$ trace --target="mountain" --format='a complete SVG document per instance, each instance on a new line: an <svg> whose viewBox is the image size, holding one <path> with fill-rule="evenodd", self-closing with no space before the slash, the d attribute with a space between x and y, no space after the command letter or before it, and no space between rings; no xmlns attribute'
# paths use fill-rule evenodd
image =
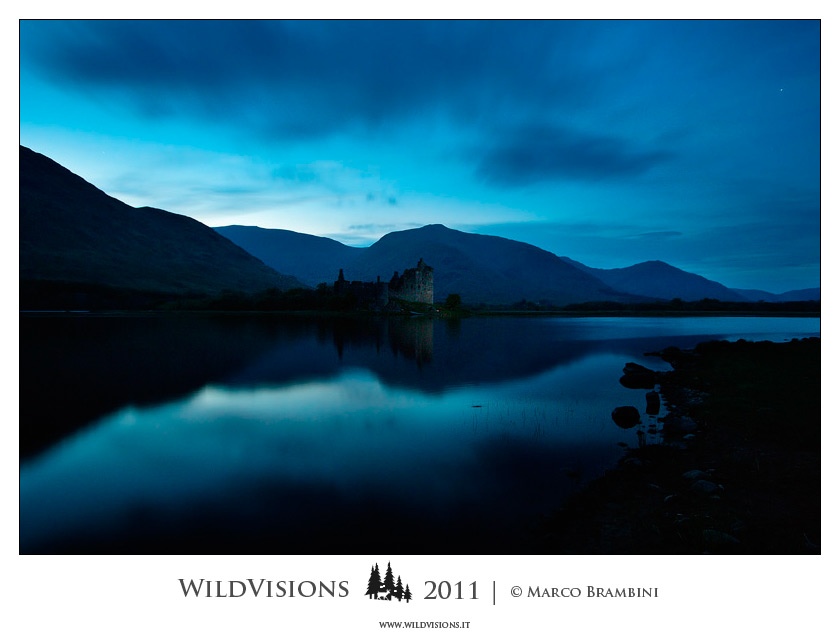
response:
<svg viewBox="0 0 840 640"><path fill-rule="evenodd" d="M401 273L422 258L434 268L435 300L442 301L451 293L459 293L465 303L514 303L524 299L560 304L592 300L626 300L633 297L618 293L594 278L566 264L555 255L531 245L502 238L456 231L441 225L429 225L421 228L389 233L369 248L349 247L331 239L288 231L239 226L218 227L217 231L274 268L289 273L313 286L321 282L333 283L340 269L344 269L347 280L373 281L378 277L388 281L395 271Z"/></svg>
<svg viewBox="0 0 840 640"><path fill-rule="evenodd" d="M660 261L650 261L620 269L601 269L589 267L570 258L561 258L531 245L499 237L460 232L438 224L388 234L367 249L350 247L331 239L288 231L240 226L218 227L217 231L279 271L290 273L312 287L321 282L333 283L339 269L344 269L346 279L372 281L379 277L389 281L392 274L413 266L421 257L435 269L435 299L442 302L449 293L459 293L465 302L511 304L523 299L561 304L573 302L614 300L629 302L656 299L672 299L697 300L711 298L726 301L743 301L760 299ZM773 295L758 291L763 299L770 300Z"/></svg>
<svg viewBox="0 0 840 640"><path fill-rule="evenodd" d="M61 283L73 286L102 286L128 290L174 294L214 294L226 289L250 292L276 287L282 290L302 285L294 278L280 274L210 228L188 217L149 207L134 208L108 195L47 157L22 146L20 150L20 280L27 284Z"/></svg>
<svg viewBox="0 0 840 640"><path fill-rule="evenodd" d="M782 302L820 300L821 289L819 287L815 288L811 288L789 291L776 295L773 301Z"/></svg>
<svg viewBox="0 0 840 640"><path fill-rule="evenodd" d="M254 226L232 225L214 228L217 232L279 272L292 274L306 284L314 287L323 282L331 283L336 279L339 269L343 268L356 259L365 249L350 247L332 239L284 230L263 228Z"/></svg>
<svg viewBox="0 0 840 640"><path fill-rule="evenodd" d="M465 303L509 304L524 300L558 305L590 301L634 302L653 298L694 300L710 298L726 301L764 300L777 302L819 299L819 288L775 294L754 290L736 290L656 260L618 269L596 269L527 244L499 237L455 231L439 224L388 234L367 249L349 247L333 240L289 231L233 225L214 230L188 217L149 207L134 208L110 196L47 157L20 146L20 260L21 304L37 303L42 292L59 291L61 295L89 294L93 287L173 296L215 294L228 290L254 292L274 287L282 290L333 281L342 268L348 280L390 279L392 274L414 266L421 257L435 269L435 299L442 302L451 293L459 293Z"/></svg>
<svg viewBox="0 0 840 640"><path fill-rule="evenodd" d="M817 288L812 288L788 291L780 294L774 294L763 290L743 289L731 289L746 299L750 301L781 302L816 301L820 300L820 294L821 290L818 286Z"/></svg>
<svg viewBox="0 0 840 640"><path fill-rule="evenodd" d="M345 278L352 280L375 280L378 275L387 280L396 272L413 267L420 258L434 268L435 299L442 302L451 293L459 293L465 303L511 304L523 299L559 304L597 300L628 301L634 297L618 292L594 277L570 265L551 253L528 244L494 236L461 232L437 224L387 234L344 267Z"/></svg>
<svg viewBox="0 0 840 640"><path fill-rule="evenodd" d="M614 289L636 295L669 300L676 298L687 300L700 300L706 298L711 298L723 301L745 301L745 297L719 283L707 279L699 275L684 271L661 261L649 261L623 268L609 269L592 268L564 256L562 260L595 277Z"/></svg>

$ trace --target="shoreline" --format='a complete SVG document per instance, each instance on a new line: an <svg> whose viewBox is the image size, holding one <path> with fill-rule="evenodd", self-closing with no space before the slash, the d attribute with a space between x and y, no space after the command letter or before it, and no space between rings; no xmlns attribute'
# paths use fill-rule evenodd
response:
<svg viewBox="0 0 840 640"><path fill-rule="evenodd" d="M283 310L225 310L203 309L109 310L19 309L19 316L80 317L123 316L146 317L182 315L255 315L300 317L383 318L421 317L426 318L456 319L458 320L481 317L569 317L573 318L632 317L662 317L666 318L681 317L764 317L817 318L821 317L821 311L748 311L738 312L716 311L663 311L659 312L627 311L495 311L463 312L446 314L440 313L382 313L370 311Z"/></svg>
<svg viewBox="0 0 840 640"><path fill-rule="evenodd" d="M656 372L656 380L669 411L662 424L667 442L629 449L618 465L571 497L562 509L536 523L532 534L537 553L568 554L820 554L820 338L808 338L781 343L739 341L702 343L689 350L667 349L658 355L673 366L673 371Z"/></svg>

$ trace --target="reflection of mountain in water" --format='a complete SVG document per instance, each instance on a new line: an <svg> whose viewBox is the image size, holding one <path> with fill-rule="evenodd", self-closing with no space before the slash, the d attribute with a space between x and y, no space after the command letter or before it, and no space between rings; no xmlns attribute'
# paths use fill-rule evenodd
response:
<svg viewBox="0 0 840 640"><path fill-rule="evenodd" d="M603 329L592 331L579 323L517 318L480 318L445 321L426 318L294 318L267 316L224 316L201 315L149 317L23 317L20 324L21 371L20 456L29 456L97 418L128 405L148 405L172 400L211 384L233 387L269 386L333 377L346 367L370 369L385 385L406 387L434 393L458 386L525 378L594 353L617 352L637 355L671 345L694 346L700 336L604 339Z"/></svg>
<svg viewBox="0 0 840 640"><path fill-rule="evenodd" d="M126 405L148 405L172 399L196 390L210 382L220 382L280 339L292 342L297 339L294 327L272 332L270 326L243 321L239 318L188 316L142 317L62 316L22 316L20 324L20 457L29 456L84 425Z"/></svg>

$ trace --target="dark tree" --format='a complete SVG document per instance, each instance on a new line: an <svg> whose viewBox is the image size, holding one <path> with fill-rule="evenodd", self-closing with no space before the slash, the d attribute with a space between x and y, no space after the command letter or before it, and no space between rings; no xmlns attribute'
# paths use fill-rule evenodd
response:
<svg viewBox="0 0 840 640"><path fill-rule="evenodd" d="M371 598L378 599L382 584L379 571L378 564L371 569L371 573L368 584L368 588L366 594Z"/></svg>
<svg viewBox="0 0 840 640"><path fill-rule="evenodd" d="M394 593L395 585L392 570L389 562L386 572L384 582L384 587L387 593L386 595L390 596Z"/></svg>
<svg viewBox="0 0 840 640"><path fill-rule="evenodd" d="M398 576L394 594L398 600L402 600L404 596L404 592L400 576Z"/></svg>
<svg viewBox="0 0 840 640"><path fill-rule="evenodd" d="M448 294L444 306L448 309L453 310L457 310L461 308L462 304L461 296L458 293Z"/></svg>
<svg viewBox="0 0 840 640"><path fill-rule="evenodd" d="M411 595L410 589L408 585L406 585L404 595L404 599L407 603L408 602L412 599L412 593Z"/></svg>

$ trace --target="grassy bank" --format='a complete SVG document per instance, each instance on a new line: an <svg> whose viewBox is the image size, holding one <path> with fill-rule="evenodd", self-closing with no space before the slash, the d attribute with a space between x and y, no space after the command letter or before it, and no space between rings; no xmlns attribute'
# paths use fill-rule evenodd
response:
<svg viewBox="0 0 840 640"><path fill-rule="evenodd" d="M675 370L657 376L670 413L663 426L667 436L666 444L630 449L618 467L588 486L559 511L536 526L534 543L542 553L604 554L711 553L763 554L803 554L820 552L820 341L816 338L786 343L709 342L687 351L670 349L660 354Z"/></svg>

